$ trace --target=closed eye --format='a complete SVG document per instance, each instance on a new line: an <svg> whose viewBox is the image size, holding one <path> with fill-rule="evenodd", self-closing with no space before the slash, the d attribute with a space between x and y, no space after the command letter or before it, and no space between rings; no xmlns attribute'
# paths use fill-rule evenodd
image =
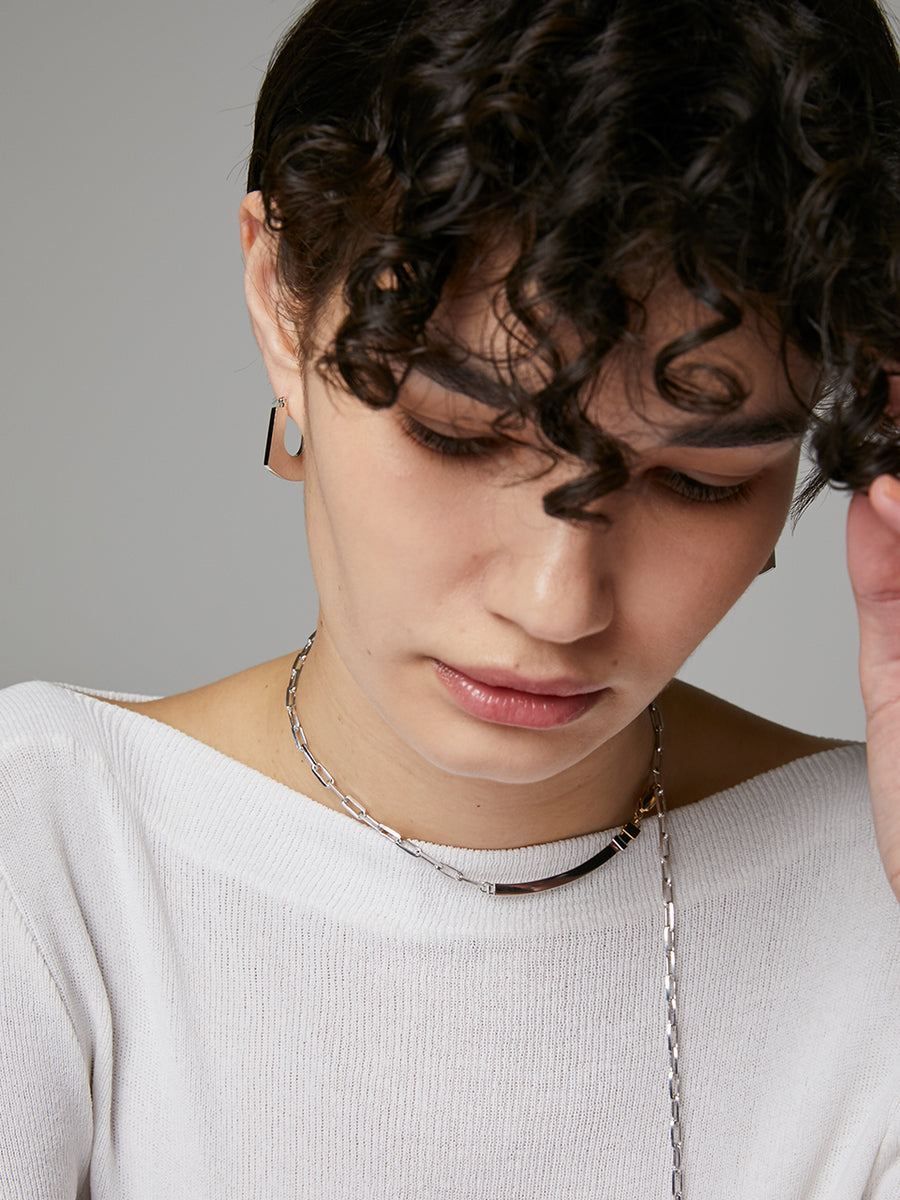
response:
<svg viewBox="0 0 900 1200"><path fill-rule="evenodd" d="M754 478L727 485L714 485L703 482L681 472L663 468L654 473L655 478L660 485L678 498L690 503L718 504L749 499L753 489Z"/></svg>
<svg viewBox="0 0 900 1200"><path fill-rule="evenodd" d="M496 455L502 450L510 448L510 441L497 435L458 437L441 433L415 419L407 410L399 413L402 432L418 445L444 458L465 461L483 460ZM704 482L684 473L667 468L661 468L653 472L654 481L672 497L687 503L718 504L748 499L752 491L754 478L727 485L715 485Z"/></svg>
<svg viewBox="0 0 900 1200"><path fill-rule="evenodd" d="M485 458L495 454L508 443L497 436L454 437L442 434L416 420L409 413L404 411L400 415L401 430L415 443L443 457L458 459L474 459Z"/></svg>

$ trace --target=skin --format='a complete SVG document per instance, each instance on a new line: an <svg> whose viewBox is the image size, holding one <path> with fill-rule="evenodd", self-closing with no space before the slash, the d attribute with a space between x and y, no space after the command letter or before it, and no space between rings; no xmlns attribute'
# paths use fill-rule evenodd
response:
<svg viewBox="0 0 900 1200"><path fill-rule="evenodd" d="M877 841L888 879L900 900L900 696L900 481L884 475L872 483L867 495L856 495L851 502L847 530L848 565L860 622L860 682L867 720L867 737L870 790ZM895 380L890 404L895 420L900 413L900 392Z"/></svg>
<svg viewBox="0 0 900 1200"><path fill-rule="evenodd" d="M667 727L666 784L671 807L688 803L829 744L762 721L672 680L680 665L762 570L780 533L791 501L800 438L718 448L677 443L703 419L677 411L658 397L646 373L658 347L707 319L701 308L673 284L660 285L648 298L642 355L613 360L590 398L591 416L633 451L632 484L597 503L607 523L564 522L542 512L543 494L580 472L582 464L561 460L548 473L534 432L519 446L473 460L443 457L412 439L404 423L411 418L443 437L484 437L494 412L473 398L416 375L392 409L374 411L296 361L293 332L279 318L271 238L264 232L259 196L250 196L241 210L248 306L275 395L286 397L289 413L303 431L306 531L321 603L317 639L300 681L298 709L315 756L379 819L412 838L447 845L499 848L549 841L616 826L630 817L650 763L651 729L644 709L660 692ZM308 768L293 746L282 705L291 656L192 693L135 707L334 807L337 799L310 783ZM439 680L434 660L473 670L499 666L539 681L562 676L606 690L581 718L558 728L537 730L485 721L460 709ZM749 389L742 420L796 408L776 353L777 336L760 317L716 342L702 357L737 372ZM437 318L477 354L488 346L497 329L487 293L476 291L448 299ZM683 494L685 475L708 487L747 489L744 497L709 503ZM324 345L341 313L334 305L321 318L316 337ZM802 362L791 373L804 386Z"/></svg>

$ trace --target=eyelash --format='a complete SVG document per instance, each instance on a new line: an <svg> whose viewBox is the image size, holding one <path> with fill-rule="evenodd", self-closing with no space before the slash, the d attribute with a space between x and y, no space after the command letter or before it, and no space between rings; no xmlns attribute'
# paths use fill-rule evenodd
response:
<svg viewBox="0 0 900 1200"><path fill-rule="evenodd" d="M496 453L504 444L497 438L484 437L460 438L446 436L418 422L407 413L402 413L401 430L415 443L445 458L461 461L485 459ZM752 491L753 479L723 486L706 484L683 473L669 469L663 469L656 474L657 481L667 492L688 503L723 504L748 500Z"/></svg>
<svg viewBox="0 0 900 1200"><path fill-rule="evenodd" d="M496 437L455 438L440 434L431 428L421 424L407 413L401 413L401 427L404 433L417 444L444 457L460 460L483 459L497 452L504 444Z"/></svg>
<svg viewBox="0 0 900 1200"><path fill-rule="evenodd" d="M739 483L722 486L706 484L680 472L665 469L661 474L660 481L665 488L690 503L724 504L748 500L751 494L754 480L750 479Z"/></svg>

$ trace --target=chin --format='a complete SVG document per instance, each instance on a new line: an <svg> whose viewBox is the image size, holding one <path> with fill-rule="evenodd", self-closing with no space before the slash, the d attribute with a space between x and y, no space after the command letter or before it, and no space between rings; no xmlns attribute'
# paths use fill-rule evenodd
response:
<svg viewBox="0 0 900 1200"><path fill-rule="evenodd" d="M414 749L433 766L451 775L507 785L525 785L543 782L553 778L587 758L596 748L595 744L575 746L552 745L552 738L547 738L547 731L535 732L502 725L492 725L491 731L502 731L503 738L492 737L493 746L477 745L475 738L470 737L454 745L414 745Z"/></svg>

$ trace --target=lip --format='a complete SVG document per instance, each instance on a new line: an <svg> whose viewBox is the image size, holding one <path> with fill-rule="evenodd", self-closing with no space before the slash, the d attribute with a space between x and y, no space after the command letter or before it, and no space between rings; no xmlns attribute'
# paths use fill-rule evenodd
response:
<svg viewBox="0 0 900 1200"><path fill-rule="evenodd" d="M454 666L435 660L440 667L453 671L475 682L494 688L502 688L530 694L553 697L565 697L588 694L604 690L593 683L583 683L568 677L555 677L551 679L537 681L526 678L511 670L500 668L469 668Z"/></svg>
<svg viewBox="0 0 900 1200"><path fill-rule="evenodd" d="M483 720L500 724L539 729L557 728L572 723L593 707L607 689L563 677L544 680L527 679L512 671L499 668L478 668L464 670L433 659L437 676L456 703L467 712Z"/></svg>

